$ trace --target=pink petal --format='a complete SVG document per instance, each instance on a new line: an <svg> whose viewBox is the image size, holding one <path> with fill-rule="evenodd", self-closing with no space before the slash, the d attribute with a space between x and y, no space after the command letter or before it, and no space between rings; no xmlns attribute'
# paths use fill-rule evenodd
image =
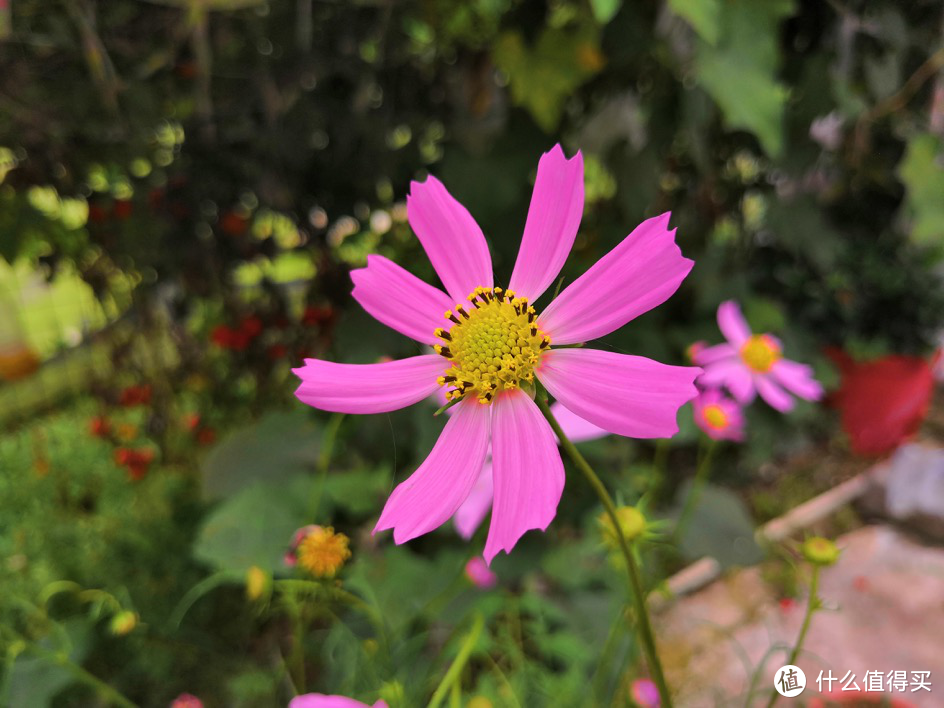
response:
<svg viewBox="0 0 944 708"><path fill-rule="evenodd" d="M547 308L539 318L540 328L550 335L553 344L559 345L589 341L607 334L665 301L675 292L694 264L691 260L684 258L674 240L675 230L668 230L670 214L666 213L643 222L618 245L563 291Z"/></svg>
<svg viewBox="0 0 944 708"><path fill-rule="evenodd" d="M746 404L751 402L755 395L754 377L738 357L726 360L720 359L714 363L705 365L704 372L698 379L698 385L705 388L714 387L725 387L740 404Z"/></svg>
<svg viewBox="0 0 944 708"><path fill-rule="evenodd" d="M727 340L736 347L740 347L752 334L749 326L744 317L737 303L729 300L722 303L719 307L717 313L717 320L719 328Z"/></svg>
<svg viewBox="0 0 944 708"><path fill-rule="evenodd" d="M593 424L577 415L558 402L554 402L551 406L551 411L566 436L573 442L581 442L600 438L610 434L609 432Z"/></svg>
<svg viewBox="0 0 944 708"><path fill-rule="evenodd" d="M424 183L412 181L410 193L407 198L408 220L454 303L465 303L468 295L477 287L491 287L493 283L492 264L485 237L476 222L465 208L451 196L439 180L431 176Z"/></svg>
<svg viewBox="0 0 944 708"><path fill-rule="evenodd" d="M317 693L311 693L294 697L290 702L288 708L369 708L366 704L346 697L334 695L328 695ZM387 704L381 700L374 704L373 708L387 708Z"/></svg>
<svg viewBox="0 0 944 708"><path fill-rule="evenodd" d="M413 404L434 393L439 387L436 380L448 367L448 362L439 356L430 354L377 364L345 364L306 358L304 367L292 370L302 381L295 394L303 403L327 411L358 414L369 414L393 411Z"/></svg>
<svg viewBox="0 0 944 708"><path fill-rule="evenodd" d="M491 522L484 553L488 564L501 551L510 552L522 535L532 529L544 530L554 518L564 485L564 469L552 429L530 397L521 390L501 393L493 403L493 461L494 501Z"/></svg>
<svg viewBox="0 0 944 708"><path fill-rule="evenodd" d="M372 254L367 256L367 267L351 271L351 277L355 285L352 295L363 308L377 320L405 335L425 344L439 343L433 333L435 329L448 324L443 314L454 306L454 302L442 291L426 283L383 256Z"/></svg>
<svg viewBox="0 0 944 708"><path fill-rule="evenodd" d="M393 528L395 543L401 544L436 528L452 517L469 494L482 469L489 443L489 406L479 403L471 397L454 406L457 410L449 419L428 457L410 477L396 487L388 500L373 533Z"/></svg>
<svg viewBox="0 0 944 708"><path fill-rule="evenodd" d="M789 412L794 406L794 399L768 376L765 375L755 376L755 382L758 394L772 407L783 413Z"/></svg>
<svg viewBox="0 0 944 708"><path fill-rule="evenodd" d="M638 438L672 437L677 431L677 410L698 393L693 382L702 370L696 367L669 366L641 357L590 349L557 349L546 353L536 373L541 382L558 401L579 416L602 428L616 434Z"/></svg>
<svg viewBox="0 0 944 708"><path fill-rule="evenodd" d="M519 253L509 284L509 289L533 302L545 291L558 275L573 245L582 216L584 201L583 157L579 151L570 161L566 159L559 144L541 157Z"/></svg>
<svg viewBox="0 0 944 708"><path fill-rule="evenodd" d="M454 516L454 524L458 533L463 539L468 540L472 537L492 507L493 493L493 482L492 463L490 458L486 458L480 474L471 491Z"/></svg>
<svg viewBox="0 0 944 708"><path fill-rule="evenodd" d="M699 348L694 354L692 362L699 366L705 367L724 359L735 358L739 357L737 350L730 344L725 343L721 344Z"/></svg>
<svg viewBox="0 0 944 708"><path fill-rule="evenodd" d="M823 386L813 378L812 367L789 360L781 359L771 368L771 373L778 383L798 396L807 400L816 401L821 399L824 394Z"/></svg>

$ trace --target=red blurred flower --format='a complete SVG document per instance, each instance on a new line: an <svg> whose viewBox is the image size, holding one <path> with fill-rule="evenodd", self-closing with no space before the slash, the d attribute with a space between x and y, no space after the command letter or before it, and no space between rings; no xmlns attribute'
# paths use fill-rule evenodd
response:
<svg viewBox="0 0 944 708"><path fill-rule="evenodd" d="M87 220L91 223L102 223L107 220L108 216L106 211L100 204L90 204L88 208L88 215Z"/></svg>
<svg viewBox="0 0 944 708"><path fill-rule="evenodd" d="M201 427L196 433L196 439L198 444L204 446L210 445L214 443L216 439L216 433L214 429L210 427Z"/></svg>
<svg viewBox="0 0 944 708"><path fill-rule="evenodd" d="M111 426L108 420L101 416L97 416L90 421L89 428L91 434L96 437L106 438L111 434Z"/></svg>
<svg viewBox="0 0 944 708"><path fill-rule="evenodd" d="M222 216L220 220L220 227L223 232L230 236L241 236L247 231L249 224L248 220L232 211L226 211Z"/></svg>
<svg viewBox="0 0 944 708"><path fill-rule="evenodd" d="M221 324L216 326L211 330L210 337L211 341L218 346L225 349L232 348L234 336L234 332L230 327Z"/></svg>
<svg viewBox="0 0 944 708"><path fill-rule="evenodd" d="M285 358L288 352L287 348L284 344L278 343L270 346L267 351L267 355L270 360L277 361Z"/></svg>
<svg viewBox="0 0 944 708"><path fill-rule="evenodd" d="M905 440L917 432L927 413L933 391L933 376L928 361L918 357L899 355L889 355L873 361L855 362L845 351L830 347L826 352L841 371L841 388L830 396L830 403L840 410L842 426L849 438L853 452L862 455L881 455L892 451Z"/></svg>
<svg viewBox="0 0 944 708"><path fill-rule="evenodd" d="M125 467L129 475L132 480L140 480L146 475L155 456L153 451L149 448L141 448L131 449L122 447L116 449L114 455L115 462L121 466Z"/></svg>
<svg viewBox="0 0 944 708"><path fill-rule="evenodd" d="M183 79L191 79L195 77L197 73L197 64L193 61L182 61L175 65L174 72L177 76Z"/></svg>
<svg viewBox="0 0 944 708"><path fill-rule="evenodd" d="M112 213L115 219L124 220L130 217L133 212L133 203L129 200L116 200L114 203Z"/></svg>
<svg viewBox="0 0 944 708"><path fill-rule="evenodd" d="M305 309L302 315L301 322L302 324L311 326L324 324L333 319L334 311L331 306L322 306L309 305Z"/></svg>
<svg viewBox="0 0 944 708"><path fill-rule="evenodd" d="M779 600L779 606L782 612L788 612L794 608L796 604L795 599L790 597L784 597Z"/></svg>
<svg viewBox="0 0 944 708"><path fill-rule="evenodd" d="M139 405L146 405L150 403L152 395L152 389L150 385L133 385L125 388L122 392L119 399L119 405L126 407L131 407Z"/></svg>
<svg viewBox="0 0 944 708"><path fill-rule="evenodd" d="M240 325L240 331L253 339L263 331L263 324L260 318L254 315L250 315L243 319Z"/></svg>

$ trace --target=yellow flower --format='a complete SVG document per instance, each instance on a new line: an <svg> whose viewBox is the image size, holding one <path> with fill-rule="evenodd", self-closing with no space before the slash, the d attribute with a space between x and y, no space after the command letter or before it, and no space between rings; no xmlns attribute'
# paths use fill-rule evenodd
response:
<svg viewBox="0 0 944 708"><path fill-rule="evenodd" d="M348 537L341 533L336 533L332 527L314 527L312 531L303 538L297 548L297 564L316 577L333 577L351 555Z"/></svg>
<svg viewBox="0 0 944 708"><path fill-rule="evenodd" d="M822 566L830 566L835 564L838 560L840 551L834 543L828 539L821 537L811 537L804 542L802 548L802 552L805 558L811 563Z"/></svg>
<svg viewBox="0 0 944 708"><path fill-rule="evenodd" d="M262 569L257 566L251 566L247 572L246 581L246 592L248 599L254 601L260 599L268 591L271 580L270 576Z"/></svg>

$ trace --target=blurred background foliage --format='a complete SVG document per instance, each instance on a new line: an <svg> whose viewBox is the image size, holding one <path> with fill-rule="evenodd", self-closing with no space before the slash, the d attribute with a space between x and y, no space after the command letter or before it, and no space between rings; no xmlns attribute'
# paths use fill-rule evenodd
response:
<svg viewBox="0 0 944 708"><path fill-rule="evenodd" d="M250 566L277 573L291 532L306 522L331 523L352 536L355 553L345 582L382 613L392 640L359 617L332 623L333 605L306 618L310 686L415 706L436 682L443 662L421 660L431 646L455 653L458 630L471 607L489 620L471 674L476 692L504 706L511 690L534 705L578 705L600 648L624 659L593 675L593 697L624 695L635 648L617 626L619 585L599 545L590 493L573 483L548 537L529 537L496 568L510 593L478 595L462 585L462 564L471 552L443 531L400 549L367 534L388 490L422 459L443 424L428 407L355 422L298 410L290 368L309 355L361 363L417 353L417 345L375 323L351 303L348 271L378 251L431 281L435 276L405 220L408 182L433 172L469 208L488 236L500 284L512 269L539 155L558 141L585 154L587 202L581 232L563 275L570 281L645 218L671 209L682 251L698 263L677 297L606 339L606 346L679 364L694 339L718 340L713 311L721 300L738 298L754 328L781 334L789 357L815 363L820 379L836 382L822 349L831 344L857 357L930 353L944 318L940 270L944 247L944 19L938 2L770 0L417 0L413 1L239 0L0 1L0 359L10 383L0 383L0 558L0 618L9 696L57 667L43 651L63 652L143 705L162 705L183 689L210 697L211 705L270 705L287 690L277 661L289 640L293 600L247 606L241 584ZM721 476L728 486L705 495L702 528L715 529L673 551L654 551L652 584L685 558L711 553L733 564L755 562L751 517L777 514L777 502L736 492L770 459L832 433L823 411L804 405L788 421L755 407L746 449L722 455ZM584 447L627 502L649 489L666 514L693 465L696 432L686 412L673 449L611 438ZM124 638L103 631L112 601L85 602L73 591L44 595L61 579L100 589L140 615L143 628ZM90 694L66 671L20 705L86 705ZM34 365L12 348L21 339Z"/></svg>

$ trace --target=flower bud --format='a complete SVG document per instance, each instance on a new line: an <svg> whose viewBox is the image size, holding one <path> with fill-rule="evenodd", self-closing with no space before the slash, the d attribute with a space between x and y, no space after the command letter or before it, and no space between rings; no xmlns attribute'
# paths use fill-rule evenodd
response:
<svg viewBox="0 0 944 708"><path fill-rule="evenodd" d="M802 552L807 561L819 566L830 566L835 564L838 560L840 551L836 545L828 539L821 537L811 537L804 542L802 548Z"/></svg>

